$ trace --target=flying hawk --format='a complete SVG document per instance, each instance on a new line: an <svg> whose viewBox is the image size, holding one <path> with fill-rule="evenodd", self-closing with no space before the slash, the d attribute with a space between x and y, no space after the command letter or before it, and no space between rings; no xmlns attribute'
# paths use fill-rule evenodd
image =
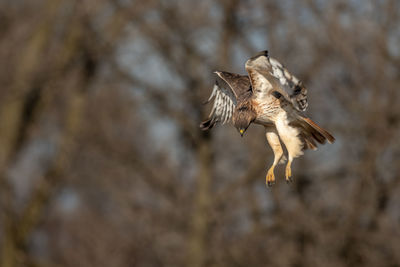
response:
<svg viewBox="0 0 400 267"><path fill-rule="evenodd" d="M284 163L287 159L283 154L282 143L284 144L288 153L286 169L286 181L291 182L291 164L294 158L299 157L305 149L317 150L317 143L323 144L327 141L332 144L335 140L332 135L303 114L308 105L307 98L307 90L299 79L289 73L287 69L275 59L269 56L267 51L263 51L246 61L245 68L249 76L220 71L216 71L218 78L214 85L212 93L207 103L214 99L213 107L208 119L200 124L201 129L208 130L218 123L232 122L242 136L251 123L263 125L266 130L266 138L274 153L274 160L266 176L266 182L270 187L275 181L274 168L279 163Z"/></svg>

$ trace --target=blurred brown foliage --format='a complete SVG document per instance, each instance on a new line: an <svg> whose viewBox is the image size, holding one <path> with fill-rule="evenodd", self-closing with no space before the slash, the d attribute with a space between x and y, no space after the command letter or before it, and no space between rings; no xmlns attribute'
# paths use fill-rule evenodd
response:
<svg viewBox="0 0 400 267"><path fill-rule="evenodd" d="M56 0L14 1L0 0L0 257L0 266L344 266L400 266L400 73L400 2L395 0L374 1L314 0L301 1L257 0L205 1ZM265 188L264 177L273 157L260 126L252 126L242 140L233 127L218 127L210 132L200 132L198 123L206 117L210 107L202 105L211 91L214 69L243 73L245 59L265 48L306 83L309 90L309 115L336 136L338 142L320 148L317 152L309 151L293 164L294 184L285 185L282 171L278 172L278 183L272 188Z"/></svg>

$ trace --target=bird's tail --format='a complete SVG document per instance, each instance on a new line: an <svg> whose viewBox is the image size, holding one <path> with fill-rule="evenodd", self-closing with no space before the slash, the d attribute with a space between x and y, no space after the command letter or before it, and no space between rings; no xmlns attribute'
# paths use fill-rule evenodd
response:
<svg viewBox="0 0 400 267"><path fill-rule="evenodd" d="M307 149L307 148L315 150L317 149L317 143L322 144L323 144L327 141L332 144L335 140L335 139L329 132L318 125L310 119L306 117L299 116L300 120L299 121L301 130L300 133L300 137L303 139L304 143L304 148Z"/></svg>

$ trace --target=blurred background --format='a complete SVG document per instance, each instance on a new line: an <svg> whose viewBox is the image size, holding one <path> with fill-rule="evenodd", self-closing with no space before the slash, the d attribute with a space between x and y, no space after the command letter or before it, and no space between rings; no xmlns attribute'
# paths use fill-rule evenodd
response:
<svg viewBox="0 0 400 267"><path fill-rule="evenodd" d="M126 0L0 0L0 266L296 266L400 266L400 2L396 0L335 1L321 0L288 1L284 0L233 0L229 1L165 0L130 1ZM310 105L307 114L336 137L334 145L321 146L318 151L308 151L292 164L294 183L286 185L282 165L276 172L277 184L271 188L265 187L265 175L274 158L266 142L263 127L252 125L243 139L232 126L219 126L208 132L200 132L198 125L207 116L211 107L203 104L210 94L215 78L213 71L223 70L245 74L244 61L259 51L267 49L308 87Z"/></svg>

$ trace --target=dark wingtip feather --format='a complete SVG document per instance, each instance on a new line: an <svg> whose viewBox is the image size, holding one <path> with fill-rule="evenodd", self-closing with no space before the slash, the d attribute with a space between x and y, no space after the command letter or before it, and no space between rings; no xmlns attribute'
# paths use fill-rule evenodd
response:
<svg viewBox="0 0 400 267"><path fill-rule="evenodd" d="M260 52L256 54L257 55L253 57L255 58L260 56L264 56L268 57L269 56L268 51L269 50L262 50L264 51L260 51Z"/></svg>
<svg viewBox="0 0 400 267"><path fill-rule="evenodd" d="M265 51L262 51L258 53L254 56L250 58L250 60L254 60L259 57L262 56L269 57L268 52L268 50L263 50Z"/></svg>
<svg viewBox="0 0 400 267"><path fill-rule="evenodd" d="M209 120L203 121L200 125L200 129L204 131L211 129L215 124L214 120L213 122L212 119L207 119Z"/></svg>

